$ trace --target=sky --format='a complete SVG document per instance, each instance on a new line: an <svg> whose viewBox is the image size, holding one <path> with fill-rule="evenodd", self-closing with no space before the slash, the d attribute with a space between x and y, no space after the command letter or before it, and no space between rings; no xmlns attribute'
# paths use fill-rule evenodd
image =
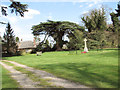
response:
<svg viewBox="0 0 120 90"><path fill-rule="evenodd" d="M28 4L28 12L25 12L25 16L24 17L16 16L15 14L11 14L10 11L10 9L6 10L8 11L8 16L2 16L0 12L0 21L7 22L5 23L9 22L10 23L12 28L14 31L16 37L18 37L24 41L33 40L32 30L31 29L33 25L37 25L41 22L46 22L49 18L49 20L60 21L68 21L76 23L80 25L84 25L83 24L81 20L81 17L85 14L89 13L90 10L94 9L98 9L102 6L104 6L105 7L108 14L107 15L107 23L112 23L110 17L109 13L111 12L115 12L115 9L117 9L117 5L119 1L120 0L62 0L58 2L58 0L23 0L18 0L16 1L21 1L21 3L26 4ZM0 5L9 6L10 4L9 0L1 0L0 3ZM4 34L6 25L4 25L0 24L0 28L1 36ZM44 36L40 36L41 40L43 40Z"/></svg>

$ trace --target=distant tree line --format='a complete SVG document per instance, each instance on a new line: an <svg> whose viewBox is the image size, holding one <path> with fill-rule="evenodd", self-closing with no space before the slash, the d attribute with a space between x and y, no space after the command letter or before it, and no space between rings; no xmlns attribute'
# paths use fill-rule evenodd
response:
<svg viewBox="0 0 120 90"><path fill-rule="evenodd" d="M52 37L56 43L51 49L49 46L50 45L45 45L48 46L49 50L55 50L60 51L58 50L63 50L62 48L64 44L66 44L68 48L68 50L74 50L83 49L84 45L84 43L83 39L86 38L88 39L87 44L89 49L94 49L111 48L115 48L120 47L120 46L118 43L118 32L120 29L120 22L118 18L120 15L120 6L118 3L118 9L116 9L117 13L111 12L113 13L110 13L111 18L112 22L112 24L107 24L107 19L106 15L105 8L95 9L91 11L87 14L85 15L81 18L85 26L81 26L75 23L66 21L52 21L48 20L48 21L43 23L41 22L40 24L36 25L33 26L32 29L34 35L40 35L44 34L45 36L44 40L40 43L38 48L41 49L41 48L44 50L43 44L47 44L45 40L49 39L48 38L48 37ZM63 37L66 35L69 39L69 41L64 41ZM85 29L86 27L87 31Z"/></svg>
<svg viewBox="0 0 120 90"><path fill-rule="evenodd" d="M81 18L84 24L84 26L81 26L75 23L67 21L53 21L49 20L46 22L41 22L40 24L32 26L32 31L33 35L45 35L45 36L44 40L40 42L36 49L36 51L59 51L67 49L68 50L83 50L84 46L84 38L87 38L87 45L89 49L94 49L111 48L115 48L120 47L120 45L118 41L118 37L120 36L119 32L120 30L120 21L118 17L120 16L120 6L118 3L118 9L116 9L117 14L113 12L109 14L111 15L112 24L107 24L107 19L106 15L105 8L95 9L91 11L87 14L82 17ZM10 23L8 23L6 27L6 30L4 36L3 35L4 40L2 43L3 46L7 54L12 54L12 55L17 53L17 43L15 43L19 41L19 37L15 38L14 32L11 27ZM21 8L22 12L20 11L21 12L17 11L20 9L17 9L12 10L13 13L14 11L19 12L21 16L24 16L24 14L23 14L26 10L26 5L23 5L23 8ZM52 37L55 42L53 46L51 46L51 42L47 39L50 37ZM68 37L69 39L69 41L64 40L64 36ZM1 12L4 12L3 15L7 15L5 11L4 10ZM17 3L15 5L19 4L21 3ZM13 7L14 7L14 5L10 6ZM12 4L14 4L13 2ZM20 7L22 7L21 5ZM16 6L15 8L17 8ZM65 46L66 44L66 48ZM64 45L64 49L63 47Z"/></svg>

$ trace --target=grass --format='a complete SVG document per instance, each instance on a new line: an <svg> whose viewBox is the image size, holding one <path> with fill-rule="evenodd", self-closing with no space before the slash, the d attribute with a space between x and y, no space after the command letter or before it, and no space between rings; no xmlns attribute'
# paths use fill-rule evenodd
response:
<svg viewBox="0 0 120 90"><path fill-rule="evenodd" d="M2 86L3 90L5 88L17 88L21 86L10 76L10 72L3 67L2 68Z"/></svg>
<svg viewBox="0 0 120 90"><path fill-rule="evenodd" d="M60 77L76 82L78 82L81 84L86 85L91 87L102 88L117 88L118 86L118 50L112 49L107 49L105 50L93 51L89 51L89 52L85 54L81 54L79 50L78 53L79 54L71 54L67 51L57 52L47 52L42 54L44 55L40 56L36 56L35 54L31 54L23 56L7 57L3 59L12 60L18 62L22 64L24 64L28 66L35 67L33 68L44 70L48 72L52 73L57 76Z"/></svg>

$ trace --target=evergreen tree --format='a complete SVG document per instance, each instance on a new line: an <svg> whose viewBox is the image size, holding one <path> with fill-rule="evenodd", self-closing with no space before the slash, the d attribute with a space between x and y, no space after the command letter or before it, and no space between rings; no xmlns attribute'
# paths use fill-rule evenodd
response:
<svg viewBox="0 0 120 90"><path fill-rule="evenodd" d="M119 25L119 21L117 15L113 12L109 15L111 15L111 19L113 23L113 27L112 31L117 33L118 31Z"/></svg>
<svg viewBox="0 0 120 90"><path fill-rule="evenodd" d="M101 48L105 45L106 41L105 43L105 37L104 32L107 28L106 16L105 9L103 8L99 9L91 10L93 11L89 12L89 15L85 15L85 16L81 18L85 25L88 30L86 33L86 37L88 40L88 48L91 49L89 48L93 49L97 48Z"/></svg>
<svg viewBox="0 0 120 90"><path fill-rule="evenodd" d="M0 34L0 55L2 55L2 38ZM1 56L0 56L0 59L1 59ZM0 33L1 34L1 33Z"/></svg>
<svg viewBox="0 0 120 90"><path fill-rule="evenodd" d="M27 4L22 4L19 2L12 0L10 0L11 3L9 7L4 6L5 5L0 5L1 10L1 14L5 16L7 16L8 15L7 10L9 8L11 9L11 13L15 13L17 16L18 14L22 17L24 17L24 12L25 12L29 11L27 10L28 6ZM3 21L0 21L0 24L6 24L8 23L4 23Z"/></svg>
<svg viewBox="0 0 120 90"><path fill-rule="evenodd" d="M11 55L16 53L17 49L17 45L15 41L15 37L13 29L12 30L11 26L9 22L6 27L5 32L3 37L6 49L8 55Z"/></svg>
<svg viewBox="0 0 120 90"><path fill-rule="evenodd" d="M42 51L43 52L52 50L51 49L51 48L49 44L49 41L47 40L46 39L45 43L41 43L43 42L39 43L39 45L37 45L36 51Z"/></svg>
<svg viewBox="0 0 120 90"><path fill-rule="evenodd" d="M120 0L118 3L118 9L116 9L117 13L117 16L120 16Z"/></svg>
<svg viewBox="0 0 120 90"><path fill-rule="evenodd" d="M35 35L40 34L40 35L44 34L45 35L44 41L45 40L47 40L45 38L48 38L49 36L53 37L53 38L56 42L55 46L54 47L57 51L61 51L63 46L64 43L65 45L65 40L64 42L63 38L66 34L71 35L69 34L73 34L73 31L78 30L82 32L84 31L84 27L80 26L77 24L72 22L66 21L53 21L47 20L49 21L45 22L39 24L32 27L33 33Z"/></svg>
<svg viewBox="0 0 120 90"><path fill-rule="evenodd" d="M106 18L105 14L106 16L105 9L103 8L99 9L91 10L93 11L89 12L89 15L85 15L85 16L81 18L83 22L88 30L88 32L91 32L97 30L102 31L106 29L107 24L106 19Z"/></svg>
<svg viewBox="0 0 120 90"><path fill-rule="evenodd" d="M120 2L119 0L118 6L118 10L115 11L117 11L117 15L119 18L119 27L120 25ZM120 37L120 33L118 33L118 46L120 49L120 40L119 42ZM120 26L118 29L118 32L120 32Z"/></svg>
<svg viewBox="0 0 120 90"><path fill-rule="evenodd" d="M120 35L119 31L120 33L120 19L119 21L120 13L120 0L118 4L118 9L115 9L117 13L112 12L111 14L110 12L112 23L113 21L113 27L109 29L112 30L112 34L111 37L112 35L111 41L112 39L112 46L113 46L117 47L116 46L120 47L120 43L118 39L119 39Z"/></svg>
<svg viewBox="0 0 120 90"><path fill-rule="evenodd" d="M68 47L70 49L77 50L82 49L83 45L84 45L83 40L83 32L79 31L80 30L75 30L73 33L73 34L68 35L69 40Z"/></svg>
<svg viewBox="0 0 120 90"><path fill-rule="evenodd" d="M15 12L17 16L18 14L19 13L22 18L24 16L24 12L29 11L27 9L28 5L26 4L22 4L19 2L12 0L9 1L12 2L9 7L11 9L11 13ZM2 15L7 16L8 15L6 9L8 9L8 7L1 5L3 6L0 6L1 7L1 11Z"/></svg>
<svg viewBox="0 0 120 90"><path fill-rule="evenodd" d="M19 42L19 36L18 38L17 36L15 41L18 42Z"/></svg>

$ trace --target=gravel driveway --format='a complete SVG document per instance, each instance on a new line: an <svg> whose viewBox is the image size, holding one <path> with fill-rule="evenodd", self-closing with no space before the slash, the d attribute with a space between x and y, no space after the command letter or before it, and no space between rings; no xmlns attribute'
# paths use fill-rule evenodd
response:
<svg viewBox="0 0 120 90"><path fill-rule="evenodd" d="M56 77L57 76L52 75L52 74L42 70L38 70L31 67L25 66L27 65L20 64L16 62L12 61L5 60L3 61L9 62L19 67L25 68L26 70L30 71L36 75L37 76L43 79L49 79L48 83L49 81L52 85L60 87L69 88L90 88L88 87L77 83L71 82L71 81ZM36 83L31 80L26 76L28 75L23 74L20 72L16 70L11 66L9 66L5 64L2 62L0 62L1 65L5 67L5 68L11 72L11 76L20 83L21 86L26 88L30 87L28 88L33 87L35 87L37 83L36 81Z"/></svg>

